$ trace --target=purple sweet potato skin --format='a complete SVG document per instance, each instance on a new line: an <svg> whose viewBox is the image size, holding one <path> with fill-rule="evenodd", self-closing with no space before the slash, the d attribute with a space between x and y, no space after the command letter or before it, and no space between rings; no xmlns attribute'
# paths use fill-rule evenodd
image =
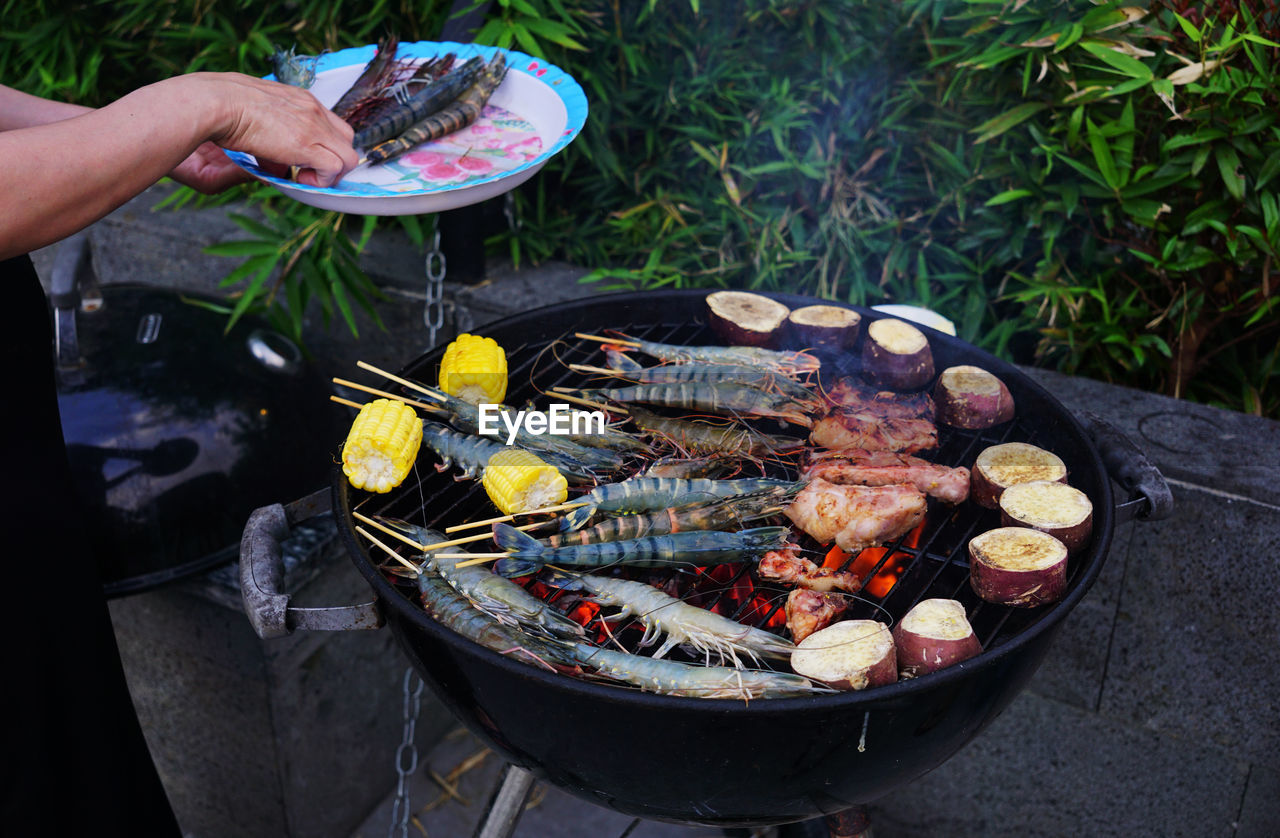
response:
<svg viewBox="0 0 1280 838"><path fill-rule="evenodd" d="M832 354L845 351L854 346L861 331L861 317L856 313L830 306L815 305L792 311L787 320L787 325L790 336L790 346L808 348L818 352ZM807 313L827 309L837 310L843 313L838 325L831 325L831 318L827 318L819 323L804 322Z"/></svg>
<svg viewBox="0 0 1280 838"><path fill-rule="evenodd" d="M1062 598L1066 589L1067 558L1065 552L1061 560L1046 568L1031 570L1016 570L992 565L970 548L970 581L972 589L982 600L993 603L1019 607L1034 607L1055 602Z"/></svg>
<svg viewBox="0 0 1280 838"><path fill-rule="evenodd" d="M908 620L905 616L892 630L900 678L911 678L937 671L982 653L982 645L965 619L964 624L970 632L962 638L936 637L921 631L921 620L914 621L916 629L907 629ZM956 608L961 616L964 610L957 603Z"/></svg>
<svg viewBox="0 0 1280 838"><path fill-rule="evenodd" d="M976 391L989 388L966 387L966 378L966 373L953 371L962 368L949 368L940 375L933 394L939 422L957 428L978 430L987 428L1010 421L1015 413L1012 396L1006 385L991 373L973 368L975 377L980 376L998 386L995 393Z"/></svg>
<svg viewBox="0 0 1280 838"><path fill-rule="evenodd" d="M897 653L899 674L903 678L911 678L937 671L982 653L981 645L976 636L971 634L962 640L931 638L909 632L895 629L894 634Z"/></svg>
<svg viewBox="0 0 1280 838"><path fill-rule="evenodd" d="M1001 526L1025 527L1037 530L1053 536L1062 542L1066 547L1069 554L1075 554L1089 542L1092 532L1092 512L1085 516L1083 520L1076 524L1065 526L1045 526L1030 522L1025 522L1014 517L1000 504Z"/></svg>
<svg viewBox="0 0 1280 838"><path fill-rule="evenodd" d="M970 499L981 506L990 509L997 509L1000 497L1007 486L999 484L989 478L985 471L981 466L981 459L984 452L980 453L978 459L970 470L971 483L970 488ZM1064 471L1057 481L1067 483L1067 475ZM996 448L1005 446L992 446Z"/></svg>
<svg viewBox="0 0 1280 838"><path fill-rule="evenodd" d="M864 377L873 385L899 390L910 390L923 387L934 377L935 369L931 350L927 343L919 352L901 354L888 351L868 335L863 347L862 360Z"/></svg>

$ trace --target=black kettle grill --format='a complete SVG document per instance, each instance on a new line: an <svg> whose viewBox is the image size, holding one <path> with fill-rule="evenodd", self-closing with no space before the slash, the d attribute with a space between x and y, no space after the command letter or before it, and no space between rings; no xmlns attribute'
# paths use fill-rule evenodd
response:
<svg viewBox="0 0 1280 838"><path fill-rule="evenodd" d="M371 496L351 488L338 468L332 469L332 510L354 563L373 589L375 602L343 609L294 608L279 588L279 538L315 510L303 502L257 509L244 532L240 575L247 613L261 636L278 636L300 628L373 627L386 620L423 678L468 727L508 761L585 800L639 817L721 826L760 826L827 816L831 824L851 818L864 805L937 766L981 731L1013 699L1033 674L1070 613L1096 579L1105 560L1115 523L1134 517L1163 518L1172 500L1163 478L1125 438L1087 417L1077 418L1021 371L956 338L928 329L938 369L961 363L979 364L1000 376L1013 392L1020 416L1005 425L979 432L942 429L937 462L968 465L986 445L1015 440L1040 444L1064 457L1074 484L1092 499L1095 515L1093 540L1072 563L1064 599L1036 610L980 603L969 588L966 543L972 535L998 525L997 514L969 502L953 510L932 508L919 546L889 545L912 556L897 585L880 600L863 600L856 615L895 621L924 596L963 600L986 650L976 658L916 679L856 692L800 698L743 701L657 695L542 671L485 649L432 621L416 600L416 591L382 572L379 557L355 532L354 508L437 527L493 515L481 488L421 465L404 485L385 495ZM702 319L704 291L665 291L595 297L529 311L485 328L508 351L513 404L570 381L569 362L599 365L597 344L573 340L574 332L616 327L638 338L685 344L716 342ZM402 377L431 381L442 351L435 349L405 367ZM791 307L817 301L791 295L772 295ZM1131 496L1117 503L1110 480L1119 480ZM846 822L838 834L861 831ZM542 351L557 340L557 354ZM864 320L881 316L861 309Z"/></svg>
<svg viewBox="0 0 1280 838"><path fill-rule="evenodd" d="M281 496L298 496L325 479L337 416L313 406L325 403L327 387L293 343L257 318L243 317L229 333L219 300L141 284L97 286L86 234L70 238L56 251L50 298L54 311L59 410L73 478L80 494L107 595L114 596L143 591L232 561L244 523L253 509Z"/></svg>

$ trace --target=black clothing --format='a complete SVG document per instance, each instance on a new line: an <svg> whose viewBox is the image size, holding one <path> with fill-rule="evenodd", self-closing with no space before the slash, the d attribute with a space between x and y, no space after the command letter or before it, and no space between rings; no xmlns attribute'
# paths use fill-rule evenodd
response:
<svg viewBox="0 0 1280 838"><path fill-rule="evenodd" d="M2 825L18 834L173 836L181 834L148 752L127 688L95 560L88 547L63 444L56 393L50 313L31 262L26 256L0 262L0 298L6 301L0 349L9 378L4 410L0 410L0 486L0 532L4 540L3 664L5 703Z"/></svg>

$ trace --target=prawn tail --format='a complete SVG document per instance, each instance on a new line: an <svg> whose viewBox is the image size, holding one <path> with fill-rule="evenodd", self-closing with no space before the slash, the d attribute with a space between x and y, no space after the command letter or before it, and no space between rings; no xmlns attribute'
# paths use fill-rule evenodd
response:
<svg viewBox="0 0 1280 838"><path fill-rule="evenodd" d="M561 520L560 528L561 532L568 532L577 531L587 524L596 511L596 504L588 504L569 511Z"/></svg>
<svg viewBox="0 0 1280 838"><path fill-rule="evenodd" d="M536 573L543 566L540 561L529 559L516 559L508 558L496 561L493 566L493 572L500 576L510 579L526 576Z"/></svg>
<svg viewBox="0 0 1280 838"><path fill-rule="evenodd" d="M561 590L574 591L583 590L585 586L578 575L555 568L548 567L543 570L539 577L539 581L547 585Z"/></svg>
<svg viewBox="0 0 1280 838"><path fill-rule="evenodd" d="M493 528L493 539L499 548L508 552L508 557L500 560L494 564L494 572L509 579L536 572L543 564L542 557L545 547L534 538L506 524L495 524Z"/></svg>

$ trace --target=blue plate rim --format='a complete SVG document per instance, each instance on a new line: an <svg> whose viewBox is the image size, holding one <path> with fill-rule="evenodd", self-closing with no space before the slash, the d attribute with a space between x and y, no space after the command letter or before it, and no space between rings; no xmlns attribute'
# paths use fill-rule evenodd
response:
<svg viewBox="0 0 1280 838"><path fill-rule="evenodd" d="M470 43L419 41L399 45L397 57L427 57L452 52L468 58L477 54L489 61L499 50L506 55L508 71L522 72L547 85L561 99L567 110L566 125L557 141L536 157L514 168L461 184L396 192L390 192L369 184L351 184L345 187L316 187L270 175L257 166L253 156L244 152L226 150L228 158L258 179L284 189L345 198L372 198L383 199L418 198L476 187L509 177L545 163L575 139L584 127L589 109L585 94L578 82L567 72L545 60L519 51ZM321 54L316 65L317 73L370 62L376 51L376 43ZM536 63L541 74L528 71L531 63ZM274 74L265 79L274 80Z"/></svg>

